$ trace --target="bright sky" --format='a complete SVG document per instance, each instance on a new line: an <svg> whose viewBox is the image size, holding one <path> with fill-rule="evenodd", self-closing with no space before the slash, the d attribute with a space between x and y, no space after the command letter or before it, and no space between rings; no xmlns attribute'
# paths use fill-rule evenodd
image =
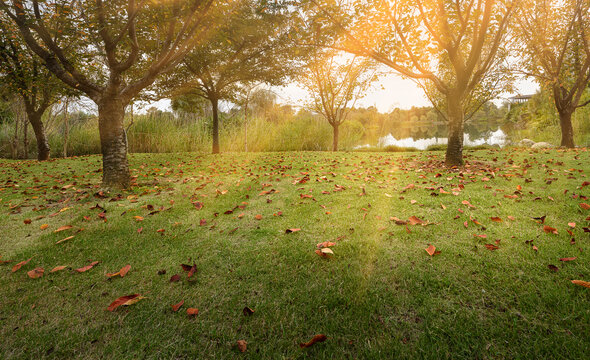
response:
<svg viewBox="0 0 590 360"><path fill-rule="evenodd" d="M393 74L384 76L374 85L372 90L368 92L367 96L356 103L356 107L363 107L376 106L378 110L383 113L387 113L391 111L395 108L408 109L414 106L430 106L428 99L424 96L423 92L413 81L405 79ZM305 90L294 83L288 86L273 89L278 96L278 102L284 104L289 104L296 107L302 105L307 95ZM532 80L523 80L516 83L517 93L525 95L529 94L533 94L537 91L538 87ZM145 107L154 106L163 110L170 110L170 100L162 100ZM514 94L504 94L502 98L513 96ZM500 98L496 103L499 105L503 102Z"/></svg>

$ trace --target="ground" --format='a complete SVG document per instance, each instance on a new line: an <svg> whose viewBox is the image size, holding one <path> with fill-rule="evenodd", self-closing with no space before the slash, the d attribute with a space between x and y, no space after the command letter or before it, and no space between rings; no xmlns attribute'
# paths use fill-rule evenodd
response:
<svg viewBox="0 0 590 360"><path fill-rule="evenodd" d="M590 281L589 194L590 153L584 149L543 151L513 148L467 151L465 168L448 170L442 166L443 153L274 153L206 155L194 154L133 154L129 156L135 184L130 191L108 192L100 188L100 156L54 160L42 162L0 160L0 261L11 261L0 265L0 358L151 358L204 359L243 358L277 359L414 358L584 358L590 346L590 289L570 282L574 280ZM144 296L137 303L106 311L116 298L132 294ZM328 340L303 349L298 345L324 333ZM106 277L128 264L132 267L124 277ZM40 278L30 278L27 273L39 267L45 270ZM190 279L180 264L197 265ZM248 343L243 354L236 344L239 339ZM85 272L75 271L96 261L100 262ZM29 262L13 273L14 265L30 258ZM184 300L183 306L175 313L170 306ZM187 315L187 308L198 308L198 315ZM67 266L63 270L49 273L55 266ZM244 316L245 306L255 311ZM180 281L169 281L177 273Z"/></svg>

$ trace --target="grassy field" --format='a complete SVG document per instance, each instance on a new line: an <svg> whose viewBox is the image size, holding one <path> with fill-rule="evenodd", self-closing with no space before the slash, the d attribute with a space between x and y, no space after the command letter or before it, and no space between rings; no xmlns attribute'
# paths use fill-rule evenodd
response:
<svg viewBox="0 0 590 360"><path fill-rule="evenodd" d="M439 152L389 153L230 153L217 156L186 154L129 155L136 184L130 191L108 193L100 190L100 156L56 160L40 164L34 161L0 161L0 260L11 261L0 266L0 358L249 359L335 359L452 358L456 359L555 358L583 359L590 348L590 289L571 283L574 279L590 281L589 211L580 203L589 203L590 151L543 151L524 149L466 151L466 167L451 171L440 166L444 155ZM134 304L105 311L116 298L136 293L146 297ZM317 256L318 243L331 241L332 257ZM298 344L324 333L328 339L303 350ZM128 264L132 266L126 277L106 277ZM44 275L33 280L26 273L42 266ZM196 265L197 272L189 279L182 264ZM100 262L85 273L74 271L95 261ZM14 273L11 267L31 257L30 261ZM248 342L243 354L236 345L239 339ZM439 253L431 257L425 249L432 244ZM186 308L199 308L197 316L187 316ZM185 304L175 313L170 306L183 300ZM255 310L249 317L242 313L245 306ZM64 270L50 273L55 266L67 266ZM174 274L180 274L180 281L169 282Z"/></svg>

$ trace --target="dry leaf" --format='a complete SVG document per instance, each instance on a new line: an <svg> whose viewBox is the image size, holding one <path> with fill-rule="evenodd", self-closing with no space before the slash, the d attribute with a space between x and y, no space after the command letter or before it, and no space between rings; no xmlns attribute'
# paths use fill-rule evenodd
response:
<svg viewBox="0 0 590 360"><path fill-rule="evenodd" d="M543 229L545 233L549 233L558 234L558 233L557 229L554 228L547 225L544 225Z"/></svg>
<svg viewBox="0 0 590 360"><path fill-rule="evenodd" d="M255 311L252 309L248 307L244 307L243 309L243 313L245 316L249 316L253 314Z"/></svg>
<svg viewBox="0 0 590 360"><path fill-rule="evenodd" d="M120 269L117 273L107 273L106 276L110 278L118 276L123 277L126 275L131 268L131 264L130 266L129 264L124 267Z"/></svg>
<svg viewBox="0 0 590 360"><path fill-rule="evenodd" d="M133 295L129 295L120 297L111 303L107 309L109 311L114 311L117 307L125 305L130 305L135 303L144 298L144 297L140 296L140 294L131 294Z"/></svg>
<svg viewBox="0 0 590 360"><path fill-rule="evenodd" d="M80 273L85 272L89 270L99 263L98 261L95 261L90 264L84 267L76 269L74 270Z"/></svg>
<svg viewBox="0 0 590 360"><path fill-rule="evenodd" d="M27 272L27 275L32 279L34 279L42 277L44 273L44 269L41 267L39 267Z"/></svg>
<svg viewBox="0 0 590 360"><path fill-rule="evenodd" d="M237 342L237 346L240 352L245 352L247 349L247 342L244 340L238 340Z"/></svg>
<svg viewBox="0 0 590 360"><path fill-rule="evenodd" d="M13 273L20 269L20 268L28 263L32 258L28 258L30 259L21 262L15 265L12 269L12 271Z"/></svg>
<svg viewBox="0 0 590 360"><path fill-rule="evenodd" d="M298 345L302 348L307 348L315 344L315 343L322 342L326 340L327 340L327 336L323 334L317 334L319 335L315 335L309 342L305 343L301 343Z"/></svg>
<svg viewBox="0 0 590 360"><path fill-rule="evenodd" d="M171 305L172 309L174 312L178 311L180 307L184 304L184 300L181 300L179 303Z"/></svg>
<svg viewBox="0 0 590 360"><path fill-rule="evenodd" d="M187 315L192 316L196 316L198 314L199 310L196 308L188 308L187 311Z"/></svg>
<svg viewBox="0 0 590 360"><path fill-rule="evenodd" d="M70 225L64 225L66 226L62 226L55 230L54 233L55 233L71 229L74 226Z"/></svg>
<svg viewBox="0 0 590 360"><path fill-rule="evenodd" d="M52 273L63 270L68 266L57 266L53 268L50 272L51 273Z"/></svg>
<svg viewBox="0 0 590 360"><path fill-rule="evenodd" d="M590 282L579 280L571 280L572 283L578 285L588 288L590 288Z"/></svg>

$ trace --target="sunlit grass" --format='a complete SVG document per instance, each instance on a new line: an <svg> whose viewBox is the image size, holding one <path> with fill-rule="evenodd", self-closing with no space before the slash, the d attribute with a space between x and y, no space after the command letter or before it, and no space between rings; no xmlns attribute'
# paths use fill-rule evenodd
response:
<svg viewBox="0 0 590 360"><path fill-rule="evenodd" d="M245 358L561 358L566 347L570 358L583 358L590 342L587 326L590 320L588 289L571 284L570 279L589 280L587 215L572 194L588 195L588 187L578 188L587 178L589 155L587 151L545 152L518 149L466 151L467 167L460 172L437 167L445 155L440 152L398 153L230 153L214 157L191 153L129 156L138 185L113 202L116 192L98 199L100 158L95 156L44 163L4 161L0 164L3 239L0 246L1 259L14 261L0 267L1 358L237 358L240 354L234 344L241 338L249 343ZM148 297L136 304L110 312L104 310L115 298L137 292ZM314 253L317 242L335 241L333 258L324 260ZM47 274L55 266L82 267L94 259L102 263L81 275L71 270ZM416 216L433 224L407 227L393 224L392 216L402 219ZM188 282L179 264L194 261L199 269L194 281ZM303 351L298 344L322 332L329 340ZM559 235L543 233L542 226L530 218L547 215L546 224L558 228ZM108 280L103 274L117 271L128 263L132 268L127 277ZM47 271L41 279L29 279L25 273L40 265ZM575 244L570 244L567 222L576 222ZM17 273L9 272L14 263L35 257ZM199 307L199 315L193 319L186 317L186 307ZM439 186L449 193L461 183L466 187L456 195L438 193ZM106 208L106 223L97 216L102 210L89 209L97 203ZM431 258L424 249L431 243L442 253ZM499 250L488 251L483 244L499 241ZM186 301L178 313L171 312L170 304ZM516 192L519 184L523 188L517 200L503 197ZM256 310L249 318L241 313L245 305ZM56 242L81 229L72 239L55 246ZM75 229L54 233L59 226L70 224ZM307 173L311 179L303 184L292 184ZM177 284L168 281L176 272L183 277ZM562 264L558 258L576 256L576 260ZM203 210L196 210L191 201L202 201ZM223 214L246 201L246 208ZM272 189L279 192L259 197L259 192ZM503 218L502 224L490 221L493 215ZM549 263L560 267L557 273L548 270ZM285 234L287 228L302 228L299 232ZM470 216L485 226L485 230L470 220ZM334 191L336 184L346 187L344 191ZM475 209L461 203L467 199ZM537 253L527 241L539 247Z"/></svg>

